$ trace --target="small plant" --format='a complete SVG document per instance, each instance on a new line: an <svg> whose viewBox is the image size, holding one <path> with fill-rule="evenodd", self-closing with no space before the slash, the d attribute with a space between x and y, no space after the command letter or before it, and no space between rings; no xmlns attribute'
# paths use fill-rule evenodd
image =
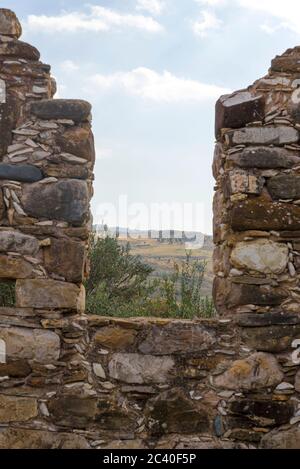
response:
<svg viewBox="0 0 300 469"><path fill-rule="evenodd" d="M9 281L1 281L0 284L0 307L13 307L15 304L15 282Z"/></svg>

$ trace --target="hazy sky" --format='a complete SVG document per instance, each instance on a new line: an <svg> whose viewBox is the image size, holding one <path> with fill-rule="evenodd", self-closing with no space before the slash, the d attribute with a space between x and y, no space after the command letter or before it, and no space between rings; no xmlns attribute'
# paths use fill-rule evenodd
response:
<svg viewBox="0 0 300 469"><path fill-rule="evenodd" d="M211 207L214 182L210 172L214 142L214 104L220 94L247 86L266 73L272 57L300 43L300 0L180 0L91 0L87 2L76 0L8 0L1 6L13 9L22 21L24 30L23 39L37 46L43 61L52 65L52 72L59 84L59 97L88 99L93 105L93 128L96 140L97 154L95 189L93 208L95 222L100 222L103 216L101 204L110 203L117 207L127 201L129 205L128 225L138 225L132 214L142 212L141 224L147 226L147 216L157 204L186 204L187 221L184 228L211 231ZM201 208L197 227L192 218L191 208ZM179 214L175 219L175 228L182 229L182 223ZM123 225L127 222L124 212L119 222ZM157 228L154 215L152 221L153 228ZM105 221L112 223L111 217L107 215Z"/></svg>

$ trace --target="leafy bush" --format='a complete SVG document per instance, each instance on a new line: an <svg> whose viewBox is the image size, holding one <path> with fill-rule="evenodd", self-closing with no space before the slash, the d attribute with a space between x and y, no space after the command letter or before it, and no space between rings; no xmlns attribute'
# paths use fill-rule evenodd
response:
<svg viewBox="0 0 300 469"><path fill-rule="evenodd" d="M211 317L215 315L215 311L212 299L201 295L201 288L206 267L206 263L192 258L191 253L186 253L186 258L182 263L174 262L172 274L152 281L149 277L154 270L142 261L141 256L131 255L129 242L124 246L120 245L117 239L108 237L102 238L92 237L90 249L90 275L86 283L87 299L87 312L93 314L127 317L142 316L174 317L179 318Z"/></svg>

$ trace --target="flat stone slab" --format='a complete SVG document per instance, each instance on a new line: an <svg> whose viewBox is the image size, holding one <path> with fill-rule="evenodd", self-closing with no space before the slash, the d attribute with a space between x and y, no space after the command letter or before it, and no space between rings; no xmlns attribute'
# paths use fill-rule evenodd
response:
<svg viewBox="0 0 300 469"><path fill-rule="evenodd" d="M228 134L229 140L232 145L239 145L243 144L248 145L282 145L296 143L299 141L299 132L295 128L288 126L268 126L264 127L249 127L245 128L232 132Z"/></svg>
<svg viewBox="0 0 300 469"><path fill-rule="evenodd" d="M0 179L13 180L21 182L35 182L39 181L43 179L43 175L40 169L32 165L27 164L21 165L14 165L2 163L0 165Z"/></svg>
<svg viewBox="0 0 300 469"><path fill-rule="evenodd" d="M300 199L300 175L296 174L280 174L269 179L267 185L268 190L273 199Z"/></svg>
<svg viewBox="0 0 300 469"><path fill-rule="evenodd" d="M36 116L41 119L70 119L76 122L81 122L87 120L91 112L91 104L86 101L82 100L54 99L50 100L43 100L31 103L31 112Z"/></svg>
<svg viewBox="0 0 300 469"><path fill-rule="evenodd" d="M231 261L233 265L239 269L246 269L266 274L280 274L286 269L288 261L288 246L284 243L276 243L270 240L264 239L259 239L255 241L243 242L237 243L231 254Z"/></svg>
<svg viewBox="0 0 300 469"><path fill-rule="evenodd" d="M40 57L39 51L34 47L27 43L17 40L13 40L8 42L0 42L0 55L7 56L11 56L31 60L38 61Z"/></svg>
<svg viewBox="0 0 300 469"><path fill-rule="evenodd" d="M253 96L248 90L241 90L243 91L236 92L230 95L225 95L220 97L216 104L216 115L215 128L216 138L217 138L222 128L237 128L244 127L246 124L256 120L261 120L264 116L264 98L261 96Z"/></svg>
<svg viewBox="0 0 300 469"><path fill-rule="evenodd" d="M39 244L37 239L32 236L26 235L17 231L8 231L0 231L0 252L16 252L23 255L32 255L36 254L39 248Z"/></svg>
<svg viewBox="0 0 300 469"><path fill-rule="evenodd" d="M290 168L294 165L300 163L300 158L295 152L291 152L283 148L269 147L265 147L257 147L245 148L241 153L237 153L228 157L228 161L232 161L237 165L242 168L249 168L270 169L283 168L285 169Z"/></svg>

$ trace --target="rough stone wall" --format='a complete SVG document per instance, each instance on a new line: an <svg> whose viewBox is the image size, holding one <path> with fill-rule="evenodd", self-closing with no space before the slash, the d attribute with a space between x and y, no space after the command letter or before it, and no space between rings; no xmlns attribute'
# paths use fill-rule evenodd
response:
<svg viewBox="0 0 300 469"><path fill-rule="evenodd" d="M300 448L300 374L297 354L292 357L292 342L300 337L300 318L298 310L298 246L300 242L298 161L299 157L297 69L300 58L300 48L274 60L270 75L254 84L251 88L230 98L221 98L217 106L217 145L214 168L218 188L215 203L215 234L216 302L223 317L213 320L185 321L154 319L119 319L85 315L83 281L86 271L86 249L90 228L89 204L94 158L93 138L90 127L90 105L82 101L52 99L55 89L49 67L39 62L39 51L18 40L21 28L14 14L0 8L0 282L11 281L16 305L0 308L0 448Z"/></svg>

